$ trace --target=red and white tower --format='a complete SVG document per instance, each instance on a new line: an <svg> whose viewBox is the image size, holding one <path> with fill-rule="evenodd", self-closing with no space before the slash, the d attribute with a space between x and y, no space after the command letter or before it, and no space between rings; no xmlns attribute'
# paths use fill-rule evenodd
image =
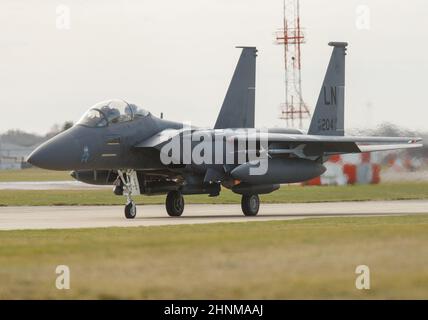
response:
<svg viewBox="0 0 428 320"><path fill-rule="evenodd" d="M301 68L302 70L301 46L305 41L305 36L301 27L300 14L300 0L284 0L284 13L283 26L276 34L276 44L283 45L284 49L285 83L285 103L281 103L281 113L280 118L287 120L287 127L294 127L297 120L299 128L303 128L303 120L310 118L310 111L303 98L302 93Z"/></svg>

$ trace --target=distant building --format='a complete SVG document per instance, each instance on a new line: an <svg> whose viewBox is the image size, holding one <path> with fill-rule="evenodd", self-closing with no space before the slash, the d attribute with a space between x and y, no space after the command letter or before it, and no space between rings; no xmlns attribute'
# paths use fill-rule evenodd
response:
<svg viewBox="0 0 428 320"><path fill-rule="evenodd" d="M16 169L20 169L29 165L25 162L25 158L34 150L36 146L26 147L21 146L8 143L0 142L0 170Z"/></svg>

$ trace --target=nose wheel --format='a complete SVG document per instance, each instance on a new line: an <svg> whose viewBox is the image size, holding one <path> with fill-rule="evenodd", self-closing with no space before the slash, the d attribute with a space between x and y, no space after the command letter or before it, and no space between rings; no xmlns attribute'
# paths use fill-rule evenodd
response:
<svg viewBox="0 0 428 320"><path fill-rule="evenodd" d="M125 173L118 169L118 174L121 184L116 185L114 190L115 194L122 194L126 196L127 200L124 211L126 219L133 219L136 217L137 211L136 205L132 198L132 194L140 194L138 179L136 174L134 170L127 170Z"/></svg>
<svg viewBox="0 0 428 320"><path fill-rule="evenodd" d="M125 212L125 217L128 219L133 219L135 218L137 213L137 209L135 204L134 201L131 201L126 204L124 212Z"/></svg>
<svg viewBox="0 0 428 320"><path fill-rule="evenodd" d="M182 195L181 192L177 191L170 191L167 196L166 199L166 209L169 216L173 217L177 217L181 216L184 210L185 203Z"/></svg>
<svg viewBox="0 0 428 320"><path fill-rule="evenodd" d="M243 212L245 216L256 216L258 213L260 205L260 200L258 195L243 195L241 201L241 207Z"/></svg>

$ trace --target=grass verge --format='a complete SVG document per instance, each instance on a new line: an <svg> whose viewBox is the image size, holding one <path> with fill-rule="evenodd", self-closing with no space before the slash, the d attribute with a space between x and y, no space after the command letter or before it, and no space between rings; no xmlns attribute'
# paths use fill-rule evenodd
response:
<svg viewBox="0 0 428 320"><path fill-rule="evenodd" d="M397 200L428 199L428 183L394 183L375 185L361 185L340 187L336 186L310 187L304 187L296 185L284 186L278 191L268 195L261 196L261 200L265 203L297 203L320 202L355 201L378 200ZM47 206L56 205L123 205L125 198L118 196L114 196L111 190L0 190L0 206L39 206L43 205ZM186 203L200 203L217 204L240 203L240 196L232 193L232 192L224 189L220 196L215 198L209 198L207 195L185 196ZM165 200L165 196L155 196L151 197L143 196L138 196L134 198L138 204L163 204Z"/></svg>
<svg viewBox="0 0 428 320"><path fill-rule="evenodd" d="M54 171L46 170L35 168L28 168L30 169L16 170L0 170L0 182L17 182L26 181L30 182L47 181L66 181L73 180L68 171Z"/></svg>
<svg viewBox="0 0 428 320"><path fill-rule="evenodd" d="M428 298L428 216L405 216L401 217L331 218L286 221L156 227L31 231L0 231L0 299L81 298L120 299L124 298L163 299L259 299L283 299L296 298L313 299L358 298L365 299ZM71 273L71 290L61 292L55 288L55 269L57 265L69 265ZM369 265L371 276L371 290L360 291L355 288L355 270L358 265Z"/></svg>

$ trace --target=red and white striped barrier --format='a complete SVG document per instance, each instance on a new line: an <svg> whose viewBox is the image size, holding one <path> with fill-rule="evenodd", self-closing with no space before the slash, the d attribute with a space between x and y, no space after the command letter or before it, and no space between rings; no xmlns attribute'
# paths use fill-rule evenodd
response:
<svg viewBox="0 0 428 320"><path fill-rule="evenodd" d="M381 158L376 155L376 153L362 153L360 154L352 154L331 156L329 160L324 164L327 169L325 173L320 177L314 179L304 183L304 185L325 185L370 184L376 184L380 183L380 174L381 168L380 164Z"/></svg>

